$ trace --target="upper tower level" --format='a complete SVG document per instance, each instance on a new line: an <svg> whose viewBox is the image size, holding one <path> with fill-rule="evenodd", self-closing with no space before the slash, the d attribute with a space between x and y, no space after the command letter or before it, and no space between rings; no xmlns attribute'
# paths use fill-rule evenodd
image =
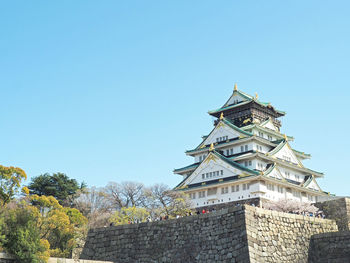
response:
<svg viewBox="0 0 350 263"><path fill-rule="evenodd" d="M260 123L264 121L269 118L271 119L274 125L280 129L281 123L277 118L285 115L285 112L277 110L269 103L262 102L258 100L258 96L256 93L255 97L249 95L242 92L237 89L237 85L235 84L233 93L226 103L220 108L209 112L209 114L215 117L219 118L222 112L226 119L228 119L237 126L240 127L248 125L252 123Z"/></svg>

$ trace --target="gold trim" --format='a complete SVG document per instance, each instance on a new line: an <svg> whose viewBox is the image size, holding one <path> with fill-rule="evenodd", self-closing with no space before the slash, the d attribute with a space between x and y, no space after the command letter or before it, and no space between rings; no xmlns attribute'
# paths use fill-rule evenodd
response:
<svg viewBox="0 0 350 263"><path fill-rule="evenodd" d="M209 151L214 151L215 150L214 145L212 142L209 149Z"/></svg>

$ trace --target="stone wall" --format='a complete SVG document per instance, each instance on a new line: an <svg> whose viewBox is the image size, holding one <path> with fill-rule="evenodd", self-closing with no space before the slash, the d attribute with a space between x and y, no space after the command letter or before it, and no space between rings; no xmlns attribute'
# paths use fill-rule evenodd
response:
<svg viewBox="0 0 350 263"><path fill-rule="evenodd" d="M88 233L88 237L80 259L96 259L113 261L117 263L126 262L140 262L144 263L151 262L189 262L249 262L248 248L247 244L246 235L244 213L243 207L223 209L210 214L195 215L178 219L147 223L111 227L92 230Z"/></svg>
<svg viewBox="0 0 350 263"><path fill-rule="evenodd" d="M309 246L312 235L320 233L332 232L337 231L337 226L333 220L322 219L273 211L247 206L246 207L245 214L248 245L251 263L269 262L273 263L278 262L299 262L297 263L307 262L309 250Z"/></svg>
<svg viewBox="0 0 350 263"><path fill-rule="evenodd" d="M236 262L307 262L311 236L320 233L338 231L335 221L271 211L250 206L239 207L222 209L210 214L204 214L191 216L174 220L120 226L91 230L80 258L89 259L109 260L117 263L122 262Z"/></svg>
<svg viewBox="0 0 350 263"><path fill-rule="evenodd" d="M109 261L105 261L79 260L70 259L60 258L50 258L48 261L48 263L114 263ZM13 257L5 253L0 253L0 263L17 263Z"/></svg>
<svg viewBox="0 0 350 263"><path fill-rule="evenodd" d="M337 223L339 231L345 231L350 230L350 199L348 198L339 198L341 199L337 199L323 202L314 204L318 207L318 208L324 212L327 218L334 219Z"/></svg>
<svg viewBox="0 0 350 263"><path fill-rule="evenodd" d="M343 232L327 233L314 235L311 240L309 254L309 262L312 263L330 263L328 262L337 263L346 263L350 262L350 231L341 231Z"/></svg>

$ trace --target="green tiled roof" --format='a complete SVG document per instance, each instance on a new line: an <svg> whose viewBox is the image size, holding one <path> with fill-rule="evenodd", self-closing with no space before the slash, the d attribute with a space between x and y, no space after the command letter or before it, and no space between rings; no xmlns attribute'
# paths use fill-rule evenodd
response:
<svg viewBox="0 0 350 263"><path fill-rule="evenodd" d="M225 110L237 107L237 106L241 106L251 102L252 101L254 101L262 106L266 107L270 105L275 111L282 115L285 115L285 112L277 110L267 102L262 102L252 96L238 90L234 90L233 94L231 96L227 102L221 108L211 111L207 112L210 114L213 114L224 111ZM232 96L235 96L233 95L238 95L246 99L248 101L244 101L236 104L227 105L227 104Z"/></svg>
<svg viewBox="0 0 350 263"><path fill-rule="evenodd" d="M196 163L180 168L176 169L175 168L173 172L176 173L186 170L198 167L200 164L201 163Z"/></svg>

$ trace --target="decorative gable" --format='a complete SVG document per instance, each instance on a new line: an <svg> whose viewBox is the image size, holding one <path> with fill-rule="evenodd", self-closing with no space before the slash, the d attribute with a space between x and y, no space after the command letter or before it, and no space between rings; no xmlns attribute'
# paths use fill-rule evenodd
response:
<svg viewBox="0 0 350 263"><path fill-rule="evenodd" d="M247 175L248 173L242 168L236 167L228 162L219 157L218 154L215 154L211 151L206 158L193 172L182 184L182 187L191 184L202 183L204 186L207 181L224 179L225 178L240 175Z"/></svg>
<svg viewBox="0 0 350 263"><path fill-rule="evenodd" d="M249 100L236 92L233 93L233 94L225 104L223 107L224 107L234 104L236 104Z"/></svg>
<svg viewBox="0 0 350 263"><path fill-rule="evenodd" d="M220 121L217 125L212 131L199 146L198 148L202 147L204 145L211 145L209 144L225 141L230 139L242 137L246 137L247 135L243 133L245 132L240 132L238 129L236 130L227 124L223 121Z"/></svg>
<svg viewBox="0 0 350 263"><path fill-rule="evenodd" d="M276 132L279 132L279 130L273 123L271 119L268 119L267 121L261 124L262 127L267 128Z"/></svg>
<svg viewBox="0 0 350 263"><path fill-rule="evenodd" d="M284 178L281 173L279 169L274 165L273 168L272 166L270 172L269 169L265 172L265 176L271 177L276 179L283 180Z"/></svg>
<svg viewBox="0 0 350 263"><path fill-rule="evenodd" d="M305 184L305 187L309 189L311 189L317 191L321 191L321 189L314 178L312 178L308 184Z"/></svg>
<svg viewBox="0 0 350 263"><path fill-rule="evenodd" d="M283 160L289 162L293 163L301 167L303 167L302 163L298 159L289 145L288 142L285 142L282 146L280 145L275 148L275 149L268 153L268 155L270 155L272 157ZM277 148L281 148L279 149L276 150L276 148Z"/></svg>

